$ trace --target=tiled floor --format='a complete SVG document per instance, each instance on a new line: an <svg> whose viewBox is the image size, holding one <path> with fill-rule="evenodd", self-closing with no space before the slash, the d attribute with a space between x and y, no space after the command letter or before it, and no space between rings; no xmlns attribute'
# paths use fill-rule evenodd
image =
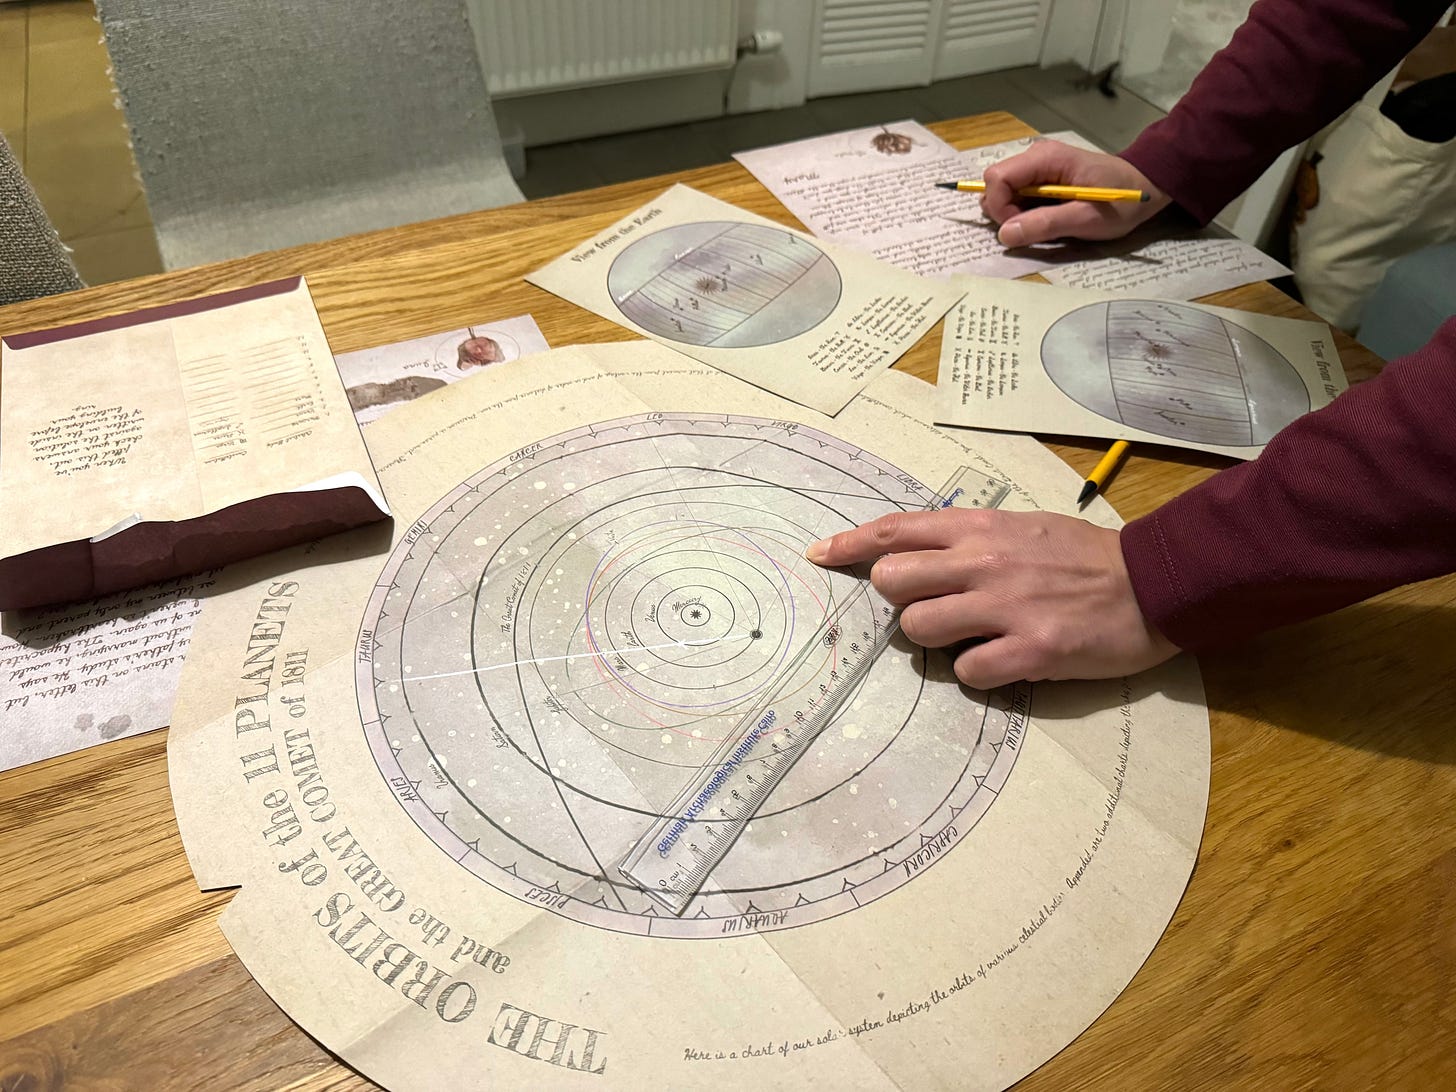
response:
<svg viewBox="0 0 1456 1092"><path fill-rule="evenodd" d="M63 240L74 249L78 268L90 284L160 271L161 265L144 196L138 182L122 115L116 104L91 0L34 0L28 3L0 3L0 123Z"/></svg>
<svg viewBox="0 0 1456 1092"><path fill-rule="evenodd" d="M117 104L91 0L29 0L0 4L0 125L89 284L154 273L162 268L145 199L136 175L123 118ZM1108 149L1122 146L1161 113L1124 91L1115 100L1073 86L1075 70L1025 68L899 90L818 99L797 107L529 149L527 174L520 184L528 197L540 197L722 161L740 150L904 118L926 122L992 110L1008 110L1042 131L1073 127Z"/></svg>

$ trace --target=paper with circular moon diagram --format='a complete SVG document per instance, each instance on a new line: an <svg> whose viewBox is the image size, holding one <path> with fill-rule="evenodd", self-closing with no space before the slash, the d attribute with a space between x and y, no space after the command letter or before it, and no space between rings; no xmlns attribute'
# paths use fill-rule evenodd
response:
<svg viewBox="0 0 1456 1092"><path fill-rule="evenodd" d="M896 268L856 250L813 237L679 184L570 252L527 275L530 282L633 331L762 388L830 415L836 414L877 375L887 369L929 331L963 293L961 289Z"/></svg>
<svg viewBox="0 0 1456 1092"><path fill-rule="evenodd" d="M1330 329L1321 322L1275 317L1194 303L963 276L955 281L967 293L945 320L935 418L939 424L1148 441L1248 459L1256 457L1277 432L1303 414L1327 405L1347 384Z"/></svg>

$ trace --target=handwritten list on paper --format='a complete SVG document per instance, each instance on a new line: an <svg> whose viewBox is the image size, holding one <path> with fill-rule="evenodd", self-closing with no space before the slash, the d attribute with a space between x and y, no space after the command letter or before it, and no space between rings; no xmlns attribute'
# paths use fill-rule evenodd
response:
<svg viewBox="0 0 1456 1092"><path fill-rule="evenodd" d="M917 330L923 327L935 304L933 295L916 299L906 295L872 297L857 313L848 316L843 326L831 332L824 341L809 351L807 361L818 370L856 382L867 381L899 356L894 347L901 344Z"/></svg>
<svg viewBox="0 0 1456 1092"><path fill-rule="evenodd" d="M1100 150L1075 132L1065 131L958 151L916 122L904 121L888 126L852 131L739 153L735 157L816 234L867 252L888 263L924 276L941 278L961 274L1015 278L1038 272L1054 283L1186 299L1289 273L1289 269L1239 240L1221 237L1213 230L1164 239L1152 231L1143 233L1133 246L1070 241L1006 250L996 238L997 226L983 217L977 196L938 189L934 182L981 177L988 166L1028 149L1040 139L1055 140L1094 152ZM887 132L902 139L892 142L882 139Z"/></svg>
<svg viewBox="0 0 1456 1092"><path fill-rule="evenodd" d="M1015 392L1020 387L1022 360L1021 313L997 302L972 302L964 299L947 318L947 344L942 356L941 368L949 368L950 374L942 380L943 385L959 391L962 404L989 401Z"/></svg>
<svg viewBox="0 0 1456 1092"><path fill-rule="evenodd" d="M246 456L252 447L274 448L309 437L312 428L331 416L331 391L327 395L307 338L287 335L177 362L192 429L193 443L200 462L210 465Z"/></svg>

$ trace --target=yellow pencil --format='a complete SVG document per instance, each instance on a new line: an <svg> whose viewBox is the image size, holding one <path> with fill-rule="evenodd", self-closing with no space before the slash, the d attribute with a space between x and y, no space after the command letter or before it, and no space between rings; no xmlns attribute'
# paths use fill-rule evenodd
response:
<svg viewBox="0 0 1456 1092"><path fill-rule="evenodd" d="M1084 506L1102 490L1119 465L1130 445L1127 441L1118 440L1111 447L1087 477L1078 498L1078 506Z"/></svg>
<svg viewBox="0 0 1456 1092"><path fill-rule="evenodd" d="M1145 191L1129 189L1067 185L1041 185L1019 188L1016 194L1026 197L1109 202L1122 201L1147 202L1151 198ZM984 192L986 185L983 180L967 180L963 181L934 183L940 188L962 192Z"/></svg>

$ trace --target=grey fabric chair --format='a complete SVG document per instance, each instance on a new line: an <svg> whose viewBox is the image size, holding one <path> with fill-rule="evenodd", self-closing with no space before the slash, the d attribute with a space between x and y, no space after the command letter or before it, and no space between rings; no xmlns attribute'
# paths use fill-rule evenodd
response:
<svg viewBox="0 0 1456 1092"><path fill-rule="evenodd" d="M4 136L0 133L0 305L13 303L84 287L69 254L46 215Z"/></svg>
<svg viewBox="0 0 1456 1092"><path fill-rule="evenodd" d="M506 165L462 0L98 0L97 7L164 264L176 268L524 200Z"/></svg>

